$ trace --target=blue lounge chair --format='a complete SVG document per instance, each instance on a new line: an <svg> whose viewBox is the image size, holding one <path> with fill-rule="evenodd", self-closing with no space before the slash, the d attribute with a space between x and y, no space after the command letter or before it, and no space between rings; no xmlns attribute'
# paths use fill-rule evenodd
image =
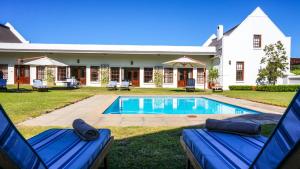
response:
<svg viewBox="0 0 300 169"><path fill-rule="evenodd" d="M48 86L43 84L43 81L38 79L34 79L33 81L33 85L32 86L33 90L36 90L41 92L44 91L48 91Z"/></svg>
<svg viewBox="0 0 300 169"><path fill-rule="evenodd" d="M5 79L0 79L0 90L3 90L3 88L6 92L7 90L7 80Z"/></svg>
<svg viewBox="0 0 300 169"><path fill-rule="evenodd" d="M100 135L98 139L94 141L83 141L70 129L51 129L41 133L27 140L25 140L13 124L5 112L0 104L0 168L40 169L56 169L60 168L69 169L98 168L103 161L106 169L107 167L107 155L113 141L110 130L106 129L100 129L99 131Z"/></svg>
<svg viewBox="0 0 300 169"><path fill-rule="evenodd" d="M120 90L130 90L129 85L130 85L129 81L122 81L120 85Z"/></svg>
<svg viewBox="0 0 300 169"><path fill-rule="evenodd" d="M195 89L195 79L191 78L189 79L187 79L186 91L193 91L194 93Z"/></svg>
<svg viewBox="0 0 300 169"><path fill-rule="evenodd" d="M299 168L300 164L300 90L296 95L279 122L271 136L268 139L260 135L258 136L244 136L219 132L214 132L203 129L184 129L181 138L181 143L188 157L188 168L191 164L196 169L202 168L203 169L215 169L219 168L226 169L238 168L245 169L251 168L256 169L265 169L286 168L290 169Z"/></svg>
<svg viewBox="0 0 300 169"><path fill-rule="evenodd" d="M116 90L117 88L117 81L111 81L107 84L106 88L107 86L107 89L112 90Z"/></svg>

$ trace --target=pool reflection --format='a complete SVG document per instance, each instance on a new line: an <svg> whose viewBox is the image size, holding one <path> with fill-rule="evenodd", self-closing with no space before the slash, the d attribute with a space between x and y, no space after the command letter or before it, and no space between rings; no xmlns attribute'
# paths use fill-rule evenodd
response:
<svg viewBox="0 0 300 169"><path fill-rule="evenodd" d="M131 97L119 97L105 112L105 114L257 114L258 112L231 105L204 98L198 97Z"/></svg>

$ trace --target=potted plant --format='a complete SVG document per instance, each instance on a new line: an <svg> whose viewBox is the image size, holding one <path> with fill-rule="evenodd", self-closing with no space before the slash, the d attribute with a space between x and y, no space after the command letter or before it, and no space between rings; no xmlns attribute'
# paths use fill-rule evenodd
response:
<svg viewBox="0 0 300 169"><path fill-rule="evenodd" d="M163 81L163 75L162 68L160 67L155 67L154 72L154 83L156 87L162 87Z"/></svg>
<svg viewBox="0 0 300 169"><path fill-rule="evenodd" d="M209 69L208 80L209 84L208 82L208 86L210 89L215 86L216 83L218 78L219 78L219 74L218 69L214 68L210 68L212 69Z"/></svg>
<svg viewBox="0 0 300 169"><path fill-rule="evenodd" d="M50 86L54 86L55 84L55 80L53 68L47 68L46 71L46 77L47 85Z"/></svg>

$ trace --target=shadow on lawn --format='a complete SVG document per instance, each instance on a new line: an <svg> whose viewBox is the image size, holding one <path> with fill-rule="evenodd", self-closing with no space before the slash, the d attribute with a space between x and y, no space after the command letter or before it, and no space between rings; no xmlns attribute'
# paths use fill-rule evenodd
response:
<svg viewBox="0 0 300 169"><path fill-rule="evenodd" d="M125 127L116 132L112 129L113 135L124 135L121 137L126 137L125 133L131 134L132 132L140 130L144 130L140 135L119 139L115 139L115 142L109 156L109 163L111 169L121 169L125 168L136 169L181 169L185 168L186 157L183 151L179 140L183 129L190 128L200 128L205 125L199 123L199 125L186 127L172 128L148 127L150 128L136 127ZM275 125L270 125L263 127L262 134L268 136L273 130ZM242 115L235 118L230 118L230 120L237 120L246 116L250 117L246 115Z"/></svg>
<svg viewBox="0 0 300 169"><path fill-rule="evenodd" d="M184 89L171 89L170 91L182 93L195 93L193 92L188 92ZM195 92L205 92L205 91L200 89L196 89Z"/></svg>
<svg viewBox="0 0 300 169"><path fill-rule="evenodd" d="M6 90L2 89L1 88L0 93L29 93L33 91L30 89L24 88L20 88L19 90L16 88L11 88L13 89L8 89Z"/></svg>
<svg viewBox="0 0 300 169"><path fill-rule="evenodd" d="M166 130L130 137L122 139L116 139L112 149L109 156L109 163L111 169L123 169L127 168L134 169L183 169L185 166L185 156L180 144L179 140L183 128L176 128L172 129ZM130 127L128 128L124 128L124 130L134 130L140 127Z"/></svg>

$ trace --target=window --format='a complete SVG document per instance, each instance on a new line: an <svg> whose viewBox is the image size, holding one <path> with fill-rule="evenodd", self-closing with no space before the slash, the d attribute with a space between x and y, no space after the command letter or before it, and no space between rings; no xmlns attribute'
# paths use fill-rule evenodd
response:
<svg viewBox="0 0 300 169"><path fill-rule="evenodd" d="M197 83L200 84L204 84L205 80L205 68L198 68L197 71Z"/></svg>
<svg viewBox="0 0 300 169"><path fill-rule="evenodd" d="M254 35L253 38L253 48L261 48L261 35Z"/></svg>
<svg viewBox="0 0 300 169"><path fill-rule="evenodd" d="M57 67L57 79L58 81L62 81L66 80L66 67Z"/></svg>
<svg viewBox="0 0 300 169"><path fill-rule="evenodd" d="M153 81L153 68L144 68L144 83L152 83Z"/></svg>
<svg viewBox="0 0 300 169"><path fill-rule="evenodd" d="M111 81L119 81L120 73L120 68L118 67L111 67Z"/></svg>
<svg viewBox="0 0 300 169"><path fill-rule="evenodd" d="M98 82L99 80L99 66L91 66L90 69L90 81L94 82Z"/></svg>
<svg viewBox="0 0 300 169"><path fill-rule="evenodd" d="M236 62L236 81L244 81L244 62Z"/></svg>
<svg viewBox="0 0 300 169"><path fill-rule="evenodd" d="M36 69L36 79L44 80L45 78L45 66L37 66Z"/></svg>
<svg viewBox="0 0 300 169"><path fill-rule="evenodd" d="M8 65L6 64L0 64L0 79L8 79Z"/></svg>
<svg viewBox="0 0 300 169"><path fill-rule="evenodd" d="M164 83L173 83L173 68L164 68Z"/></svg>

